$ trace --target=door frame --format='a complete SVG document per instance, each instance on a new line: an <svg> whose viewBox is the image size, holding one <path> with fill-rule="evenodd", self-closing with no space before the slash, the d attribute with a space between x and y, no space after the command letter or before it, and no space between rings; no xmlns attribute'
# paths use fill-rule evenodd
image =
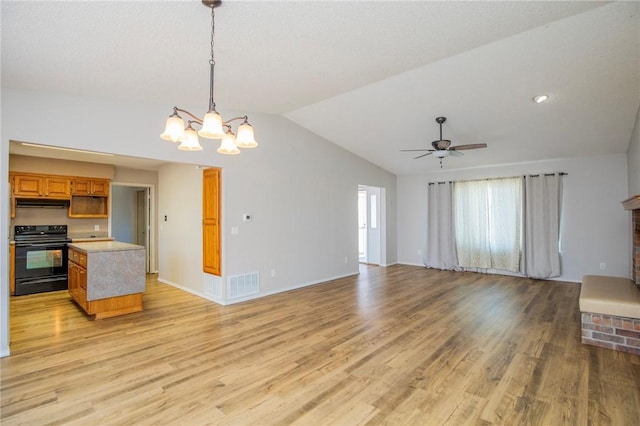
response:
<svg viewBox="0 0 640 426"><path fill-rule="evenodd" d="M367 199L367 233L366 237L367 243L367 263L376 265L387 266L386 255L386 191L384 187L379 187L360 184L358 187L358 193L361 191L366 191ZM372 232L371 225L371 211L370 204L372 195L376 195L376 229Z"/></svg>
<svg viewBox="0 0 640 426"><path fill-rule="evenodd" d="M147 224L147 239L148 243L146 249L147 263L146 268L148 273L157 273L157 268L155 256L156 238L155 225L155 210L156 206L155 199L155 185L151 184L141 183L117 182L111 182L111 187L115 186L134 187L146 189L148 195ZM112 231L113 203L110 203L109 208L109 217L108 221L109 237L112 237Z"/></svg>

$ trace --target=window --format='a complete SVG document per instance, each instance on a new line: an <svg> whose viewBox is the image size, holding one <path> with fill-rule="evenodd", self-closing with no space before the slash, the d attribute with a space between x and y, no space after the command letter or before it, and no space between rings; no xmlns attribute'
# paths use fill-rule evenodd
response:
<svg viewBox="0 0 640 426"><path fill-rule="evenodd" d="M506 270L518 273L520 266L522 231L522 206L523 178L511 178L458 182L454 183L454 202L456 246L459 265L465 267Z"/></svg>

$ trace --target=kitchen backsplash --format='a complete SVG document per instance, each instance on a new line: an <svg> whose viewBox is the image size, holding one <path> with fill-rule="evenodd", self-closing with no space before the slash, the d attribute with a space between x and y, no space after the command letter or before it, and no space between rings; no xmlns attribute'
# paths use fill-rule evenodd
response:
<svg viewBox="0 0 640 426"><path fill-rule="evenodd" d="M72 238L84 238L93 236L98 237L104 237L108 236L108 218L102 218L83 219L79 218L69 218L67 215L67 209L57 208L16 208L16 218L11 219L11 239L13 239L14 225L67 225L68 229L68 235ZM94 229L97 225L98 230Z"/></svg>

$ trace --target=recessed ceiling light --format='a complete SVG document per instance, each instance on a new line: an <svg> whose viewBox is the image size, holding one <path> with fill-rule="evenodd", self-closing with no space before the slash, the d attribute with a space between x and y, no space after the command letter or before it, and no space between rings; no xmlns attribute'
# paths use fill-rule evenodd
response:
<svg viewBox="0 0 640 426"><path fill-rule="evenodd" d="M532 100L536 103L542 103L548 100L550 96L546 95L538 95L532 98Z"/></svg>

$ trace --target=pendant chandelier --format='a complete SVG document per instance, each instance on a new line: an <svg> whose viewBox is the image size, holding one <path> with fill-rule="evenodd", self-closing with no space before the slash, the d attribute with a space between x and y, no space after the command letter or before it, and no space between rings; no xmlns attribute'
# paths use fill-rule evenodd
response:
<svg viewBox="0 0 640 426"><path fill-rule="evenodd" d="M215 8L221 5L222 0L202 0L203 5L211 9L211 45L209 62L210 66L210 85L209 110L202 119L183 109L174 106L173 113L167 118L165 130L159 137L174 142L181 142L177 149L189 151L198 151L203 149L200 144L198 136L205 138L222 140L216 152L232 155L241 153L238 148L252 148L258 145L254 137L253 127L249 124L247 115L232 118L224 121L216 109L214 98L214 70L215 62L214 58ZM243 120L237 130L237 137L234 133L230 123L238 120ZM179 113L183 113L189 116L186 127L183 119ZM196 132L193 125L199 125L201 129Z"/></svg>

